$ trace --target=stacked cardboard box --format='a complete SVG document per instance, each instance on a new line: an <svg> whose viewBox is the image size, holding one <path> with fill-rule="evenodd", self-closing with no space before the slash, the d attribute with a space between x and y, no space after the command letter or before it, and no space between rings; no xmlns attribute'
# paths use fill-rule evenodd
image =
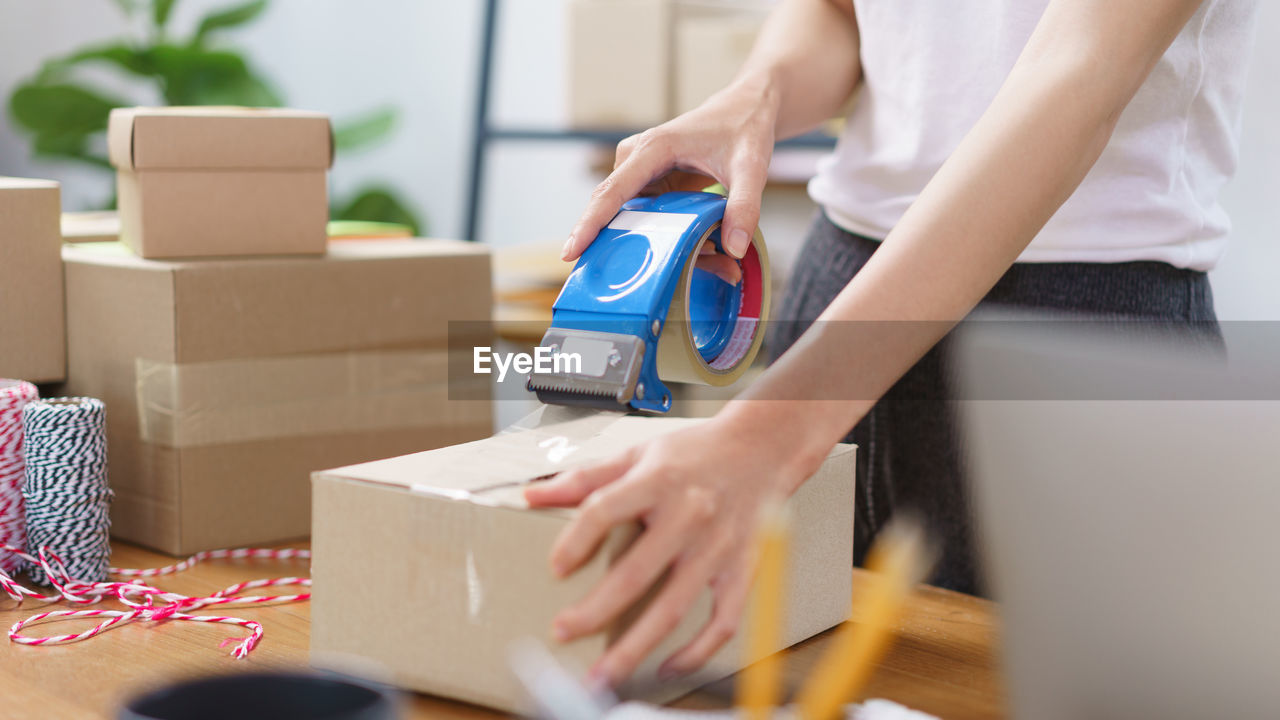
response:
<svg viewBox="0 0 1280 720"><path fill-rule="evenodd" d="M694 109L733 81L749 56L765 18L758 8L736 8L731 5L723 5L710 9L687 9L678 15L673 41L675 70L672 74L673 115L678 115Z"/></svg>
<svg viewBox="0 0 1280 720"><path fill-rule="evenodd" d="M113 535L173 554L301 537L310 532L309 473L314 470L443 446L487 436L492 427L490 402L449 400L446 344L449 320L487 321L491 304L489 257L485 248L463 242L402 240L334 245L326 256L164 261L141 259L119 243L89 243L64 246L70 377L65 392L99 397L107 403Z"/></svg>
<svg viewBox="0 0 1280 720"><path fill-rule="evenodd" d="M770 7L771 2L708 2L704 0L571 0L567 9L567 78L569 122L573 127L638 130L652 127L698 106L715 92L726 86L735 76L747 58Z"/></svg>
<svg viewBox="0 0 1280 720"><path fill-rule="evenodd" d="M672 4L670 0L572 0L568 7L567 43L569 120L572 126L591 128L645 128L662 123L670 117L671 29Z"/></svg>
<svg viewBox="0 0 1280 720"><path fill-rule="evenodd" d="M0 377L18 378L34 382L58 381L65 377L66 364L65 353L62 267L59 257L60 239L60 186L53 181L0 177L0 313Z"/></svg>
<svg viewBox="0 0 1280 720"><path fill-rule="evenodd" d="M107 135L110 161L117 169L121 240L143 258L168 258L218 255L322 254L326 249L328 216L326 175L334 154L329 118L321 113L284 109L171 107L119 109L112 111Z"/></svg>
<svg viewBox="0 0 1280 720"><path fill-rule="evenodd" d="M488 439L460 446L318 473L314 476L312 663L320 666L349 664L351 657L374 663L405 687L513 711L529 711L528 699L507 667L511 644L526 638L547 638L554 613L586 595L636 536L637 527L616 528L593 559L566 581L553 581L546 561L550 546L575 511L528 509L521 496L524 483L570 467L603 459L657 435L687 428L698 420L672 418L583 416L557 408L543 408L540 417ZM789 500L792 529L785 618L779 650L846 620L850 612L855 448L844 444L833 450L820 470ZM705 593L622 692L660 702L688 692L696 684L724 677L753 661L736 641L721 649L698 678L656 683L657 663L692 638L711 616L711 593ZM557 648L567 666L584 669L624 631L634 612L604 632Z"/></svg>

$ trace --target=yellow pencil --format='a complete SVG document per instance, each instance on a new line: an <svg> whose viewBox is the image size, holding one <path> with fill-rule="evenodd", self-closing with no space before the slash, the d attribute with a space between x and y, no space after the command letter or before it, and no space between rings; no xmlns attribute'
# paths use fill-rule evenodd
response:
<svg viewBox="0 0 1280 720"><path fill-rule="evenodd" d="M871 573L855 600L853 616L858 622L847 622L800 692L797 703L801 720L829 720L837 716L846 703L853 700L862 689L890 643L895 625L912 588L925 575L929 564L922 531L915 524L895 523L884 531L869 552L866 567Z"/></svg>
<svg viewBox="0 0 1280 720"><path fill-rule="evenodd" d="M763 658L746 666L738 678L736 688L738 705L748 720L766 720L780 701L782 689L781 657L780 653L784 582L788 535L787 518L780 506L772 506L765 511L757 542L759 558L745 644L747 661Z"/></svg>

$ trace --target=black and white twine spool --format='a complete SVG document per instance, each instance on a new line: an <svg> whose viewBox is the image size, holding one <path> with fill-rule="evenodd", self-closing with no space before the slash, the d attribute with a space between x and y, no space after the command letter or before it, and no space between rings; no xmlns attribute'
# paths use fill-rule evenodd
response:
<svg viewBox="0 0 1280 720"><path fill-rule="evenodd" d="M106 579L110 552L109 537L109 506L113 495L108 486L105 431L105 407L101 401L93 398L54 398L28 403L22 411L25 451L25 476L23 488L27 523L27 541L30 554L37 555L45 547L61 558L72 580L99 582ZM31 572L34 582L45 584L49 581L39 567Z"/></svg>

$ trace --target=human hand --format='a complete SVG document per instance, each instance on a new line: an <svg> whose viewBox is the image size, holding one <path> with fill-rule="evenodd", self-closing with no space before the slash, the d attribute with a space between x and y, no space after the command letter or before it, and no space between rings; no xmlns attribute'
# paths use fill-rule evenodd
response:
<svg viewBox="0 0 1280 720"><path fill-rule="evenodd" d="M699 190L717 181L728 189L728 201L721 230L724 248L737 259L743 257L759 221L761 199L775 138L777 107L774 95L750 83L737 83L717 93L701 106L655 128L628 138L619 143L613 172L594 189L590 201L574 227L562 251L562 260L574 261L619 210L624 202L636 196L683 190Z"/></svg>
<svg viewBox="0 0 1280 720"><path fill-rule="evenodd" d="M766 428L742 429L718 417L686 431L663 436L597 465L569 471L527 489L524 496L533 507L580 505L581 510L556 540L549 559L555 576L567 577L591 557L614 526L639 520L645 529L599 584L577 603L559 612L553 623L553 634L561 643L602 630L636 602L669 568L670 574L652 602L591 668L591 678L614 687L627 678L676 626L708 585L715 603L710 621L685 645L665 660L658 673L664 679L696 671L734 635L749 593L754 570L754 539L763 508L786 498L810 473L811 468Z"/></svg>

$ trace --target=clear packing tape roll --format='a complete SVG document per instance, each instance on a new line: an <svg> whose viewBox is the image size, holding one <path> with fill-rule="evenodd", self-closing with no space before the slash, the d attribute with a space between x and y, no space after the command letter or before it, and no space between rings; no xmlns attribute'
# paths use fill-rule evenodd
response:
<svg viewBox="0 0 1280 720"><path fill-rule="evenodd" d="M658 341L657 365L659 377L664 381L724 386L734 383L749 369L763 344L764 322L769 316L771 304L770 264L762 235L757 228L745 255L739 262L742 272L742 292L740 304L728 344L711 360L704 359L693 336L697 318L692 318L690 298L694 272L701 248L720 232L721 224L717 223L703 235L684 262L675 294L672 298L666 322Z"/></svg>

